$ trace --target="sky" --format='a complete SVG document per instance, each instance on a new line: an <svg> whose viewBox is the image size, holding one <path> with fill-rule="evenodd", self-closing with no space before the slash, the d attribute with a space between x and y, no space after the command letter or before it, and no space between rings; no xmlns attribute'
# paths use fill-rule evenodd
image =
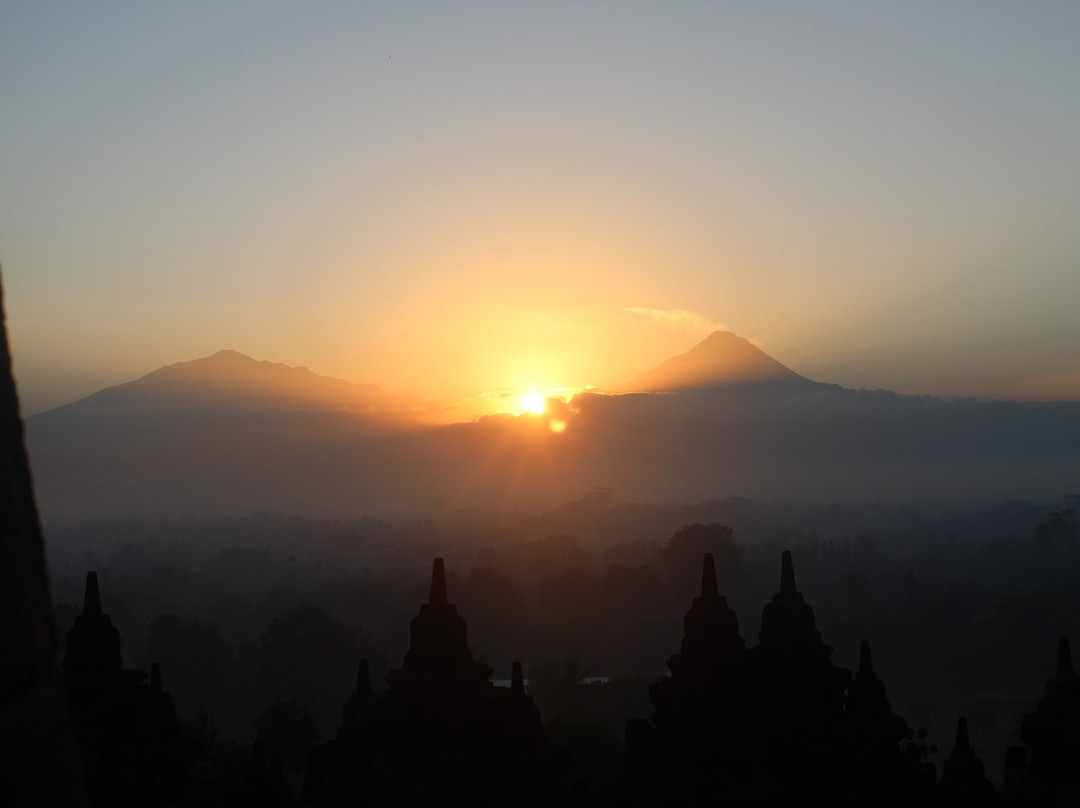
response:
<svg viewBox="0 0 1080 808"><path fill-rule="evenodd" d="M497 391L616 386L723 327L756 341L767 353L807 377L851 387L979 397L1080 398L1080 47L1080 4L1073 2L748 3L632 2L65 2L0 0L0 258L16 375L26 414L40 411L167 365L226 349L400 392L436 397L493 396Z"/></svg>

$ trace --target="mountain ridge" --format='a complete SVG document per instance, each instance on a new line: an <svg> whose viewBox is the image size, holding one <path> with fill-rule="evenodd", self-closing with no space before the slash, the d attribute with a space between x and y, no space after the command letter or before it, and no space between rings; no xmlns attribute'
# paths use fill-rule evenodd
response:
<svg viewBox="0 0 1080 808"><path fill-rule="evenodd" d="M199 408L224 408L301 409L347 411L363 414L404 415L419 407L421 401L415 397L389 392L375 384L352 383L342 379L317 374L306 367L255 359L232 349L223 349L207 357L175 362L158 368L133 380L104 388L72 402L29 417L35 420L53 418L63 413L83 412L120 407L124 409Z"/></svg>
<svg viewBox="0 0 1080 808"><path fill-rule="evenodd" d="M566 409L559 430L548 416L508 416L442 425L421 424L411 412L380 408L371 388L227 351L165 368L25 421L41 512L51 522L122 515L241 514L268 510L334 516L390 513L402 518L463 508L526 509L549 507L600 485L639 502L690 502L731 495L797 501L923 501L954 497L1019 497L1072 491L1080 474L1080 402L1003 402L916 397L885 391L854 391L805 379L733 335L714 338L695 354L708 372L690 378L707 385L654 394L579 393ZM298 380L307 393L280 400L241 378L249 372L277 391L283 378ZM717 374L725 356L742 353L756 373Z"/></svg>
<svg viewBox="0 0 1080 808"><path fill-rule="evenodd" d="M821 384L802 376L771 357L752 344L749 340L727 331L715 331L688 351L666 360L659 365L638 375L618 388L617 392L666 392L699 391L719 389L772 388L809 389Z"/></svg>

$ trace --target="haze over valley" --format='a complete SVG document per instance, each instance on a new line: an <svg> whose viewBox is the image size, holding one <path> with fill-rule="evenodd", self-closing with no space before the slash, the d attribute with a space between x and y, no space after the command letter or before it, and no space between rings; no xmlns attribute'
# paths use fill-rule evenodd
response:
<svg viewBox="0 0 1080 808"><path fill-rule="evenodd" d="M798 502L988 500L1067 493L1080 471L1080 402L1024 402L908 396L882 391L855 391L802 377L735 334L717 331L687 351L628 381L615 393L593 390L543 401L542 412L528 412L522 396L504 397L497 403L509 410L458 423L432 423L445 415L440 402L393 394L373 384L353 384L228 351L167 367L27 420L27 432L39 498L47 521L130 516L209 516L269 511L310 516L411 516L467 509L534 512L576 499L594 488L610 489L620 501L685 504L734 496Z"/></svg>

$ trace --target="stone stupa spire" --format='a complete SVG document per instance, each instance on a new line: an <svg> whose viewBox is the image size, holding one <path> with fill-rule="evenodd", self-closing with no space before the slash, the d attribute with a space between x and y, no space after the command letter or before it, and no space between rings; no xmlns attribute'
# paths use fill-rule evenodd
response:
<svg viewBox="0 0 1080 808"><path fill-rule="evenodd" d="M986 777L984 764L971 747L967 718L961 715L958 719L954 745L942 768L943 774L939 787L943 792L953 795L959 800L973 802L978 799L988 799L994 792L993 786Z"/></svg>
<svg viewBox="0 0 1080 808"><path fill-rule="evenodd" d="M96 571L88 571L86 577L83 612L83 616L100 617L103 613L98 579Z"/></svg>
<svg viewBox="0 0 1080 808"><path fill-rule="evenodd" d="M86 578L83 613L75 619L75 623L68 633L63 668L68 675L88 675L119 674L122 668L121 645L119 633L112 623L109 615L103 612L99 585L96 571L89 571Z"/></svg>
<svg viewBox="0 0 1080 808"><path fill-rule="evenodd" d="M477 687L492 686L489 680L492 670L487 664L475 662L471 651L468 646L466 621L458 614L456 606L448 601L444 560L436 557L433 562L429 598L428 602L420 606L419 614L410 623L410 645L401 668L390 671L386 680L392 687L439 686L453 683Z"/></svg>
<svg viewBox="0 0 1080 808"><path fill-rule="evenodd" d="M745 643L739 632L737 615L718 590L713 553L704 553L700 595L695 597L684 618L684 631L680 652L669 657L666 663L672 675L650 686L650 697L656 710L655 721L665 725L682 725L702 720L702 716L729 717L737 715L744 705L739 699L731 696L738 693L745 673L746 654Z"/></svg>
<svg viewBox="0 0 1080 808"><path fill-rule="evenodd" d="M815 713L823 715L840 712L845 702L845 693L851 680L850 671L834 666L830 660L832 648L826 644L816 624L814 611L797 587L792 553L786 549L782 554L780 587L763 609L758 644L753 653L758 700L766 709L778 715L797 713Z"/></svg>
<svg viewBox="0 0 1080 808"><path fill-rule="evenodd" d="M858 676L872 677L876 678L873 667L869 642L865 640L860 642L860 655L858 671Z"/></svg>
<svg viewBox="0 0 1080 808"><path fill-rule="evenodd" d="M1059 639L1055 671L1045 684L1044 694L1036 711L1023 717L1021 733L1023 741L1033 748L1031 771L1039 775L1057 778L1075 778L1075 772L1080 771L1080 680L1073 666L1068 638L1062 635Z"/></svg>
<svg viewBox="0 0 1080 808"><path fill-rule="evenodd" d="M869 641L862 640L860 644L859 664L856 674L848 686L845 711L852 715L875 719L889 719L892 715L891 705L888 700L885 685L878 677L874 670Z"/></svg>
<svg viewBox="0 0 1080 808"><path fill-rule="evenodd" d="M719 596L716 573L715 568L714 557L712 553L705 553L704 557L702 574L701 597L704 598L710 597L714 598Z"/></svg>
<svg viewBox="0 0 1080 808"><path fill-rule="evenodd" d="M761 629L759 636L760 646L764 649L773 649L783 654L794 653L798 655L827 656L832 652L824 643L817 628L813 610L806 602L804 597L797 588L791 550L784 550L782 556L780 588L763 610Z"/></svg>
<svg viewBox="0 0 1080 808"><path fill-rule="evenodd" d="M780 594L793 595L798 593L794 571L792 558L790 550L784 550L782 554L782 564L780 588Z"/></svg>
<svg viewBox="0 0 1080 808"><path fill-rule="evenodd" d="M428 604L434 606L446 606L448 602L447 589L444 564L444 558L438 557L433 560L432 580L431 578L429 599Z"/></svg>

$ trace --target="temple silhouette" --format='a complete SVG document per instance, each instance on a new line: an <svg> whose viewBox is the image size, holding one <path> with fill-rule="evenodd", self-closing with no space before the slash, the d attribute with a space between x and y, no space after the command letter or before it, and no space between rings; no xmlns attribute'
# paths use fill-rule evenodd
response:
<svg viewBox="0 0 1080 808"><path fill-rule="evenodd" d="M1056 669L1035 712L1023 717L1024 744L1008 749L1003 793L996 792L971 744L966 717L958 717L954 742L942 764L941 779L905 721L892 711L885 685L875 671L869 642L861 642L856 673L834 665L811 608L797 586L791 552L783 551L779 589L764 608L756 647L746 647L736 614L718 590L713 554L704 555L700 592L685 615L680 649L666 660L670 674L648 687L654 714L627 721L624 771L610 799L561 780L560 758L546 741L539 710L526 692L521 664L514 662L510 688L494 686L491 666L475 659L467 644L467 624L448 597L443 559L434 559L429 596L410 625L410 645L401 666L386 673L386 689L374 691L367 659L359 659L355 691L344 705L336 737L311 749L298 805L489 806L610 805L622 808L663 805L786 806L1035 806L1053 808L1080 804L1080 679L1073 668L1068 639L1060 638ZM123 668L120 634L104 611L96 571L87 573L83 610L68 633L63 668L72 728L79 743L91 805L170 804L182 798L196 750L182 736L171 697L163 691L159 665L149 671ZM255 738L241 786L222 786L217 804L266 807L296 804L278 760Z"/></svg>
<svg viewBox="0 0 1080 808"><path fill-rule="evenodd" d="M1052 677L1046 682L1044 695L1035 712L1024 716L1022 727L1022 739L1034 751L1029 767L1024 747L1010 747L1006 770L1006 793L1015 798L1016 804L1061 805L1080 805L1080 680L1073 666L1068 638L1063 636L1059 640L1056 668Z"/></svg>
<svg viewBox="0 0 1080 808"><path fill-rule="evenodd" d="M862 641L856 675L831 663L832 651L816 628L813 610L798 590L790 551L783 551L779 590L763 610L758 647L747 650L738 630L737 616L718 591L712 554L704 557L701 592L686 615L681 650L666 661L670 675L649 688L655 711L651 720L633 719L627 723L627 769L615 802L620 806L679 805L788 806L878 805L913 806L1080 806L1080 680L1072 666L1068 638L1060 638L1057 668L1035 713L1024 717L1022 738L1035 752L1029 767L1024 746L1008 750L1004 794L997 794L970 742L966 717L958 717L954 744L943 763L940 781L904 720L893 713L884 684L875 673L869 643Z"/></svg>
<svg viewBox="0 0 1080 808"><path fill-rule="evenodd" d="M717 588L713 556L705 554L701 590L685 617L681 651L666 660L671 675L651 686L650 695L655 711L651 720L638 719L628 722L626 743L628 766L617 802L631 807L673 800L686 805L714 799L737 805L795 805L872 804L888 796L906 795L912 786L914 767L899 745L907 730L906 723L892 713L884 686L874 671L868 643L862 642L857 676L831 662L832 651L816 628L813 610L798 590L790 551L783 551L779 590L763 610L758 646L749 650L739 633L737 617Z"/></svg>
<svg viewBox="0 0 1080 808"><path fill-rule="evenodd" d="M63 668L70 720L80 746L87 789L92 802L110 804L114 802L159 799L178 793L186 783L195 750L183 740L172 698L162 688L162 673L157 663L152 664L149 676L145 670L124 668L121 653L121 639L108 614L103 611L97 572L87 572L83 610L68 633Z"/></svg>
<svg viewBox="0 0 1080 808"><path fill-rule="evenodd" d="M953 744L942 764L940 778L905 721L894 713L866 641L861 642L855 674L831 662L833 651L817 629L814 612L798 588L791 552L782 552L779 588L763 609L757 646L747 648L736 614L718 588L713 554L704 555L700 592L685 615L680 649L665 661L670 674L649 686L653 715L627 721L624 772L609 800L560 781L559 757L547 744L539 711L526 691L521 664L514 662L510 687L494 686L491 666L475 659L468 645L466 621L448 598L444 560L434 559L428 600L410 624L410 644L400 667L387 672L384 690L374 690L367 659L358 661L356 689L343 707L336 738L311 749L299 804L386 806L609 805L630 807L663 805L798 806L1070 806L1080 804L1080 680L1073 666L1068 638L1060 637L1056 666L1035 711L1023 717L1022 745L1007 750L1003 792L997 793L972 745L966 717L958 716ZM82 765L91 805L166 804L182 797L196 750L183 739L171 697L162 688L162 672L155 662L148 671L123 667L120 634L103 608L97 572L87 572L83 609L67 635L63 669L71 726L82 752ZM222 790L226 805L295 805L278 761L255 738L242 787Z"/></svg>
<svg viewBox="0 0 1080 808"><path fill-rule="evenodd" d="M356 691L344 707L338 737L312 751L303 796L317 804L411 805L492 805L537 803L549 782L552 767L543 733L539 711L526 691L520 662L514 662L511 687L495 687L491 680L492 668L475 660L467 642L467 623L448 599L443 558L434 559L429 598L410 625L410 645L401 667L386 674L387 690L373 693L366 659L360 662Z"/></svg>

